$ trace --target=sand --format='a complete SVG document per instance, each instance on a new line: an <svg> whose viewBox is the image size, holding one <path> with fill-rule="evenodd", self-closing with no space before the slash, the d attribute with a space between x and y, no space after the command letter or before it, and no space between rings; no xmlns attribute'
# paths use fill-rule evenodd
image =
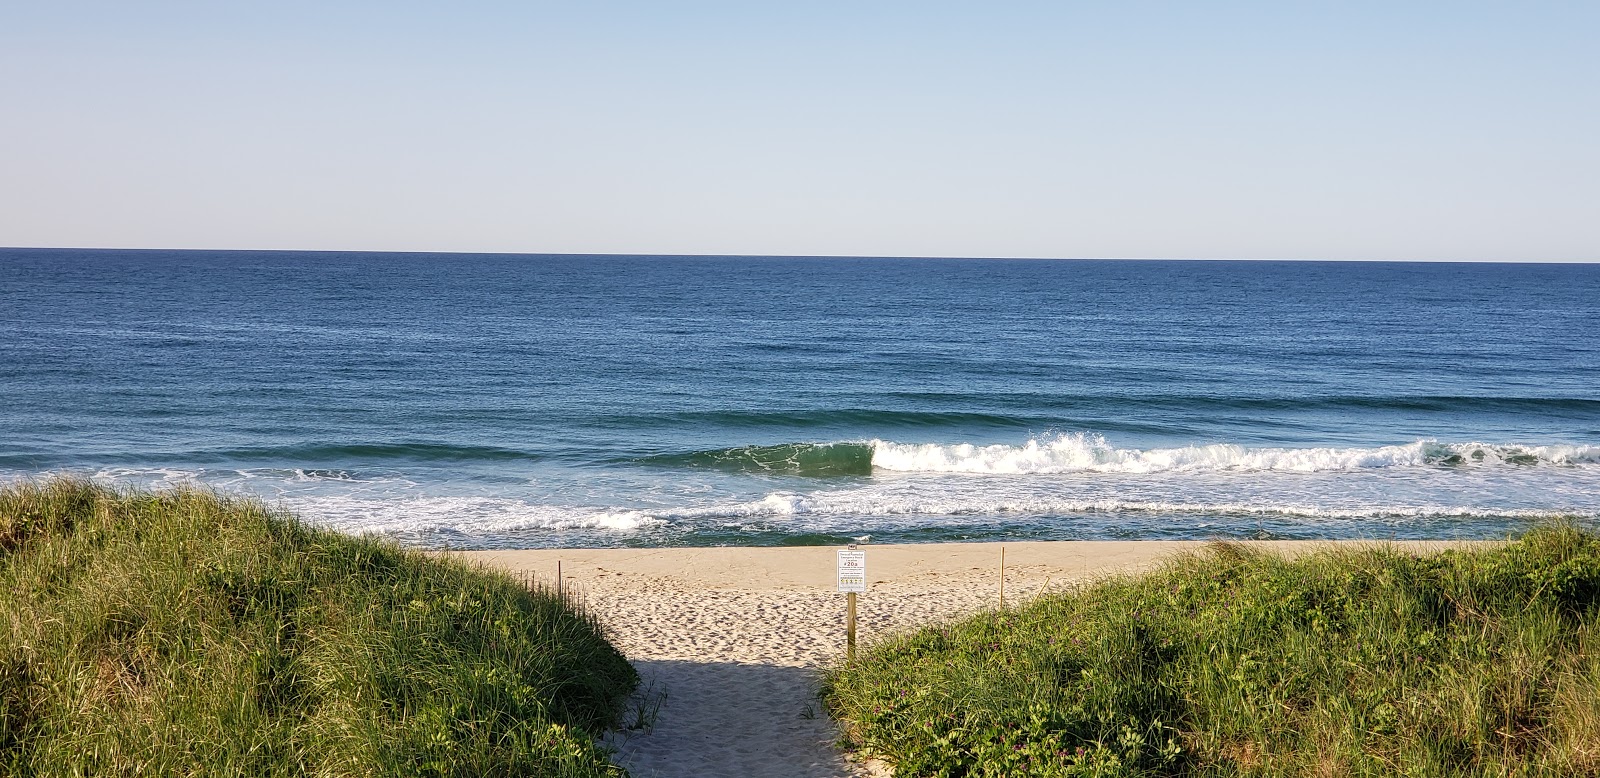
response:
<svg viewBox="0 0 1600 778"><path fill-rule="evenodd" d="M626 718L646 726L609 735L617 759L637 778L825 778L889 774L884 765L848 758L835 748L836 731L815 700L817 669L842 657L845 649L845 596L835 591L834 547L777 548L581 549L458 552L454 555L484 564L553 579L559 562L564 585L582 596L645 679ZM890 632L999 605L1001 544L953 544L867 546L869 592L859 596L858 631L863 642ZM1198 541L1005 543L1005 596L1012 604L1074 582L1149 569L1175 554L1200 548ZM1266 541L1247 544L1291 557L1331 545L1325 542ZM1469 544L1446 542L1403 542L1395 545L1422 552Z"/></svg>

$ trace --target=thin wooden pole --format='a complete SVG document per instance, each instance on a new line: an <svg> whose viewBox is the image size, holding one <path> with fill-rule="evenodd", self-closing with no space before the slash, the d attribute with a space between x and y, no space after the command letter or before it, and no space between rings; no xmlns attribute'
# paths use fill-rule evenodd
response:
<svg viewBox="0 0 1600 778"><path fill-rule="evenodd" d="M847 660L855 659L857 630L856 619L856 608L857 594L853 592L847 592Z"/></svg>
<svg viewBox="0 0 1600 778"><path fill-rule="evenodd" d="M556 585L558 598L564 598L564 582L562 576L561 563L558 559L557 566L557 572Z"/></svg>
<svg viewBox="0 0 1600 778"><path fill-rule="evenodd" d="M1000 552L1000 557L999 574L1000 578L999 589L999 601L1001 610L1005 610L1005 549L1001 545Z"/></svg>

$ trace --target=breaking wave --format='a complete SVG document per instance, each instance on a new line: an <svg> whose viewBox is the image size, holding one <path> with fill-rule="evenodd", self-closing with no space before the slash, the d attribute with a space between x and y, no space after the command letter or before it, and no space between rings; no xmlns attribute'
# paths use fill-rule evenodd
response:
<svg viewBox="0 0 1600 778"><path fill-rule="evenodd" d="M1476 465L1484 466L1577 465L1600 464L1600 446L1562 445L1529 446L1476 443L1447 443L1425 440L1403 445L1360 448L1253 448L1231 444L1145 449L1116 448L1099 436L1081 433L1028 440L1023 445L912 444L872 441L872 466L890 471L998 474L1039 474L1085 472L1135 473L1229 471L1325 472L1381 468Z"/></svg>
<svg viewBox="0 0 1600 778"><path fill-rule="evenodd" d="M1600 464L1600 446L1570 445L1508 445L1477 443L1444 443L1428 440L1382 447L1257 448L1228 444L1145 449L1117 448L1098 435L1078 433L1030 439L1021 445L933 444L898 443L886 441L807 443L739 447L654 456L635 461L656 466L700 467L742 472L814 476L865 476L877 470L904 472L994 474L1129 473L1249 471L1320 472L1387 468L1475 466L1575 466Z"/></svg>

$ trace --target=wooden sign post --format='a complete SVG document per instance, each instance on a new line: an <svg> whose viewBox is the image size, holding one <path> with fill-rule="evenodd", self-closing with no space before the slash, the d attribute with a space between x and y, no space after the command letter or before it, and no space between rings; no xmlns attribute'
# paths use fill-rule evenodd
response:
<svg viewBox="0 0 1600 778"><path fill-rule="evenodd" d="M846 593L847 660L853 660L855 656L856 638L856 594L866 592L865 551L857 550L855 543L846 548L837 551L837 573L838 591Z"/></svg>
<svg viewBox="0 0 1600 778"><path fill-rule="evenodd" d="M856 592L847 592L847 658L852 661L855 657L856 637Z"/></svg>

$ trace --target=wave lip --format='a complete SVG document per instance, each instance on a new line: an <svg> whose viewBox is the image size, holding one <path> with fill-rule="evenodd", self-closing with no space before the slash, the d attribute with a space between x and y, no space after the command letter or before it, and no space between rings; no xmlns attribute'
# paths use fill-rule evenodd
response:
<svg viewBox="0 0 1600 778"><path fill-rule="evenodd" d="M1099 435L1076 433L1028 440L1024 445L908 444L871 440L872 466L888 471L987 474L1051 474L1089 472L1140 474L1166 472L1243 471L1318 472L1445 465L1600 465L1600 446L1562 445L1538 446L1497 445L1478 443L1448 444L1424 439L1410 444L1365 448L1249 448L1230 443L1148 450L1115 448Z"/></svg>

